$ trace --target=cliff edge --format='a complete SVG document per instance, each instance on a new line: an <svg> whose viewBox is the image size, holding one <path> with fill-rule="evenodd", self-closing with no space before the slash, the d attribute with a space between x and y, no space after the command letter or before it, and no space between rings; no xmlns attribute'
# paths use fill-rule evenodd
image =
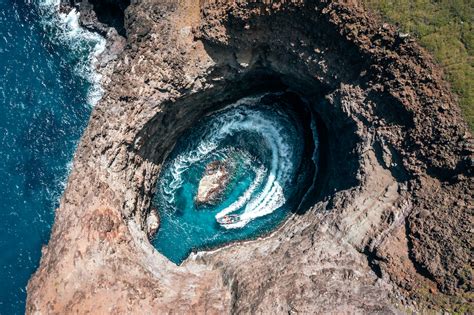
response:
<svg viewBox="0 0 474 315"><path fill-rule="evenodd" d="M430 56L409 37L400 35L395 27L378 21L354 1L302 1L265 3L234 1L181 1L148 0L116 3L118 13L103 17L106 0L63 3L80 8L83 25L106 35L109 43L98 70L103 74L104 97L95 108L76 152L72 170L56 216L49 244L43 248L40 266L28 283L27 313L341 313L396 313L429 309L468 312L472 301L472 197L473 141L454 98ZM321 163L317 194L304 212L293 214L280 228L264 238L230 245L215 251L192 254L180 267L173 264L153 248L146 235L146 223L157 178L164 158L181 134L201 117L241 98L258 92L292 90L310 103L321 118Z"/></svg>

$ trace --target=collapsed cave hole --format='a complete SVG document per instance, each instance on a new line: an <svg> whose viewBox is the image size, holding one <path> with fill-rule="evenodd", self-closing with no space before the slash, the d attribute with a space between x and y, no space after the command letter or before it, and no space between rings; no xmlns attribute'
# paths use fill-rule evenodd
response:
<svg viewBox="0 0 474 315"><path fill-rule="evenodd" d="M139 136L142 145L138 154L156 166L153 179L156 183L153 190L149 192L152 206L158 211L161 223L157 233L151 241L157 250L179 265L193 251L211 249L229 243L257 237L272 231L284 222L291 213L302 215L317 202L345 186L350 176L331 181L329 177L340 170L334 171L334 158L347 158L346 163L351 164L348 156L335 157L350 141L335 141L335 145L331 145L332 138L337 137L327 125L327 118L338 113L325 113L329 108L323 98L327 90L322 85L306 84L299 85L300 89L295 89L286 82L299 82L263 69L251 72L237 82L199 93L166 105L167 110L161 112L148 122ZM227 176L231 178L225 185L217 199L204 205L195 203L203 179L207 173L207 166L219 160L224 164L230 164ZM296 161L291 167L291 179L280 177L281 169L271 167L276 163L280 167L288 167L293 157ZM260 190L256 189L250 195L257 199L263 195L268 197L253 203L251 198L236 206L256 182ZM283 193L284 203L273 197L279 194L278 185L289 194ZM224 222L218 220L235 213L237 221ZM254 209L262 215L246 216L247 209ZM264 179L259 181L258 168L263 169ZM242 125L246 128L242 135L237 132ZM223 132L222 138L212 134ZM273 176L273 186L267 184ZM222 143L211 143L216 139ZM309 93L303 93L309 87ZM192 232L197 225L196 233Z"/></svg>
<svg viewBox="0 0 474 315"><path fill-rule="evenodd" d="M90 4L91 4L99 22L111 27L115 28L118 33L122 36L126 37L125 20L125 10L130 4L130 0L88 0Z"/></svg>

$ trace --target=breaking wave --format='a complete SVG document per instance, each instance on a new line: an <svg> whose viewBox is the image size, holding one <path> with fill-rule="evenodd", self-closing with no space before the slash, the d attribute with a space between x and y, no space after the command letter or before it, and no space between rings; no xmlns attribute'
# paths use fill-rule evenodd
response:
<svg viewBox="0 0 474 315"><path fill-rule="evenodd" d="M89 31L79 26L79 20L80 14L75 8L66 13L60 12L60 0L36 0L35 6L40 16L42 16L41 24L49 40L53 43L61 45L66 45L70 47L68 58L69 63L74 65L74 72L81 78L89 82L90 86L88 93L88 105L95 106L102 96L103 92L100 82L102 77L96 70L98 58L104 51L106 47L106 40L98 34Z"/></svg>

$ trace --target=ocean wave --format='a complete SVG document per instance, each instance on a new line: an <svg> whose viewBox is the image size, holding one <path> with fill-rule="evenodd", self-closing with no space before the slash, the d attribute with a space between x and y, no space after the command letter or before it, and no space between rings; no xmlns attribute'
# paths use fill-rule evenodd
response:
<svg viewBox="0 0 474 315"><path fill-rule="evenodd" d="M71 63L74 64L74 73L89 82L90 86L87 98L89 106L95 106L102 96L103 92L101 85L101 76L96 70L99 55L105 50L106 44L106 40L101 36L97 34L80 27L79 22L80 13L73 9L68 14L60 12L60 0L37 0L34 3L42 18L41 25L45 31L49 40L53 43L67 46L70 54Z"/></svg>

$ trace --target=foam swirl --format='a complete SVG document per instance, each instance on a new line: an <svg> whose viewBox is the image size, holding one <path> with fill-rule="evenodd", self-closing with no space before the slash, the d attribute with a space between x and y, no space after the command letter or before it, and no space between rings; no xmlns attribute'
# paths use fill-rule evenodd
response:
<svg viewBox="0 0 474 315"><path fill-rule="evenodd" d="M252 181L242 195L215 215L216 219L222 218L226 215L236 213L240 214L240 221L233 224L222 225L226 228L239 228L243 227L253 220L271 213L285 204L287 195L285 187L289 186L297 170L298 162L301 158L303 143L300 128L292 122L291 117L283 111L269 107L255 106L261 101L261 97L247 98L212 116L203 127L195 132L199 135L180 148L178 153L164 168L163 175L158 183L166 207L170 209L177 209L176 200L178 191L185 182L184 174L191 169L201 166L210 160L232 160L237 168L244 166L249 168L252 174ZM242 145L235 146L236 142Z"/></svg>
<svg viewBox="0 0 474 315"><path fill-rule="evenodd" d="M303 200L305 194L314 184L314 168L308 166L317 162L317 132L309 118L310 113L302 102L292 104L293 99L286 93L280 94L268 94L250 98L245 98L201 120L179 140L163 165L158 181L154 206L160 211L161 225L154 242L157 249L175 262L181 262L192 249L211 247L234 240L248 238L269 230L284 219L290 210L296 209ZM196 202L201 180L205 176L207 167L217 161L226 167L227 178L221 182L219 197L211 203L204 204Z"/></svg>

